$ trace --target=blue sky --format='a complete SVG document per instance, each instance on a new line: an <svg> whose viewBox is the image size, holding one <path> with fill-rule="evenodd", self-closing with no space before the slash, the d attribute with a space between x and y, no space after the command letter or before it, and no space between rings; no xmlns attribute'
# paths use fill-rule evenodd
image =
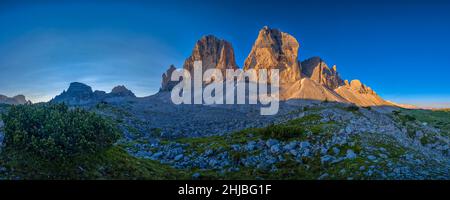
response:
<svg viewBox="0 0 450 200"><path fill-rule="evenodd" d="M260 29L266 25L292 34L302 44L299 53L301 61L312 56L321 56L330 66L336 64L341 75L346 79L360 79L384 98L402 103L409 103L429 106L450 107L450 82L448 77L450 73L450 3L443 1L313 1L262 1L58 1L0 1L0 94L13 95L24 94L35 102L48 100L68 87L70 82L79 81L91 85L94 89L110 91L113 86L123 84L140 96L150 95L158 90L162 74L171 63L180 67L198 39L207 34L212 34L231 42L235 50L238 65L242 66Z"/></svg>

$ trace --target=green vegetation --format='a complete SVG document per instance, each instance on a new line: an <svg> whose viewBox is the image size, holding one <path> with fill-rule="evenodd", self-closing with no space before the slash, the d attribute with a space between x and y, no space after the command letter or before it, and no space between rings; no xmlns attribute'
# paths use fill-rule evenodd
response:
<svg viewBox="0 0 450 200"><path fill-rule="evenodd" d="M307 158L306 157L302 158L301 164L292 157L294 156L287 154L282 155L286 160L276 164L277 171L273 171L262 169L251 168L240 166L240 171L222 173L214 170L206 170L194 169L193 172L199 172L201 175L200 179L209 180L223 179L228 180L250 180L257 179L280 180L300 180L317 179L324 174L329 174L325 179L346 179L349 177L356 179L369 179L372 177L366 177L360 169L361 166L367 166L371 163L366 163L367 159L360 157L353 159L345 160L332 164L321 163L321 156L317 154ZM337 146L341 150L341 154L345 154L346 150L350 149L358 153L360 152L362 148L358 138L354 138L355 145L351 146ZM245 157L248 156L241 152L237 152L236 154L241 157Z"/></svg>
<svg viewBox="0 0 450 200"><path fill-rule="evenodd" d="M353 150L358 156L353 159L345 159L339 162L333 163L321 163L321 155L315 154L310 157L303 157L301 163L294 159L292 155L286 154L281 155L287 160L276 164L277 171L252 168L241 166L239 171L223 173L219 171L194 169L192 173L197 172L201 174L201 179L208 180L224 179L239 180L267 179L270 180L294 180L317 179L322 176L325 179L340 180L350 178L358 180L371 179L380 179L379 174L365 174L373 165L379 166L377 168L387 172L391 169L388 166L388 160L381 159L376 162L371 161L367 159L363 152L363 146L369 146L375 149L370 152L374 155L385 154L393 163L402 162L402 156L412 151L399 145L392 136L390 137L371 134L365 134L351 137L352 144L349 143L333 146L341 151L337 157L344 157L347 150ZM237 152L236 155L242 157L249 156L242 152ZM327 154L333 155L332 151ZM327 174L327 176L322 175Z"/></svg>
<svg viewBox="0 0 450 200"><path fill-rule="evenodd" d="M397 118L401 121L402 125L406 125L409 122L413 122L417 119L413 116L408 114L403 113L400 111L393 111L394 116L399 117Z"/></svg>
<svg viewBox="0 0 450 200"><path fill-rule="evenodd" d="M1 153L0 164L6 168L0 177L27 179L176 179L185 177L183 173L155 162L132 157L120 147L114 145L119 136L116 126L112 121L101 117L97 114L80 109L70 109L64 105L24 105L20 106L14 106L2 117L5 123L5 137L4 146Z"/></svg>
<svg viewBox="0 0 450 200"><path fill-rule="evenodd" d="M119 138L119 134L115 127L112 123L97 115L81 109L75 109L71 110L63 104L57 105L36 106L28 105L14 106L2 117L5 124L5 139L4 144L5 151L20 154L28 154L39 159L43 159L58 162L65 162L66 159L70 159L77 156L96 153L110 147Z"/></svg>
<svg viewBox="0 0 450 200"><path fill-rule="evenodd" d="M248 142L248 141L260 139L277 139L282 141L299 140L305 140L309 139L314 140L321 137L314 137L317 136L328 136L335 128L334 122L330 122L324 123L320 122L322 116L315 114L311 114L300 118L295 119L279 124L274 124L261 128L249 128L224 136L217 136L194 138L183 138L176 140L178 142L188 144L196 151L203 151L206 149L216 149L220 148L229 149L231 144L243 144Z"/></svg>
<svg viewBox="0 0 450 200"><path fill-rule="evenodd" d="M258 154L258 150L246 152L232 150L231 145L236 144L243 144L253 140L275 138L279 140L286 141L294 140L301 141L309 141L315 143L319 143L330 135L336 128L337 124L334 122L321 122L321 116L316 114L311 114L303 117L287 121L283 123L272 125L262 128L252 128L239 131L224 137L217 136L197 138L188 138L178 139L177 142L188 144L190 149L199 153L209 149L216 151L225 150L229 151L233 161L239 164L239 160L248 156ZM265 169L247 168L249 167L239 166L240 170L233 172L224 172L209 170L193 169L192 173L199 172L201 175L201 179L209 180L222 179L243 180L250 179L293 179L316 179L325 173L329 174L328 179L345 179L351 175L356 179L364 179L364 175L360 172L359 167L367 165L366 159L358 157L350 160L346 160L333 164L325 164L321 163L321 155L318 154L302 158L302 164L295 160L293 156L289 154L283 154L281 155L287 160L276 164L278 170L272 171ZM358 154L362 151L360 139L354 136L352 145L347 144L334 146L340 150L340 157L345 156L347 150L352 150Z"/></svg>
<svg viewBox="0 0 450 200"><path fill-rule="evenodd" d="M314 108L304 108L309 114L303 117L260 128L250 128L222 136L217 136L194 138L182 138L175 141L161 141L161 145L173 142L188 144L183 153L187 154L195 152L200 153L211 150L215 153L227 151L239 169L231 172L227 170L204 170L200 169L178 170L154 161L133 157L123 149L128 149L132 151L137 143L145 144L146 140L139 140L140 132L137 128L129 125L123 127L138 138L134 141L117 145L118 133L116 126L119 121L101 117L94 113L79 109L70 109L63 105L48 105L4 106L0 105L0 111L7 113L1 116L5 124L5 146L0 155L0 165L6 168L0 172L0 178L13 179L17 178L24 179L189 179L196 171L201 174L200 179L316 179L320 177L326 179L378 179L377 175L366 175L367 169L376 164L378 169L388 171L387 160L372 161L366 158L367 150L362 147L371 146L370 154L378 157L382 154L389 157L390 162L402 162L402 156L412 151L399 145L394 138L372 134L353 135L350 141L343 144L336 144L328 149L327 154L342 158L346 156L347 149L357 153L357 158L341 160L335 163L322 162L320 153L316 152L297 161L291 153L280 154L284 160L275 164L277 170L250 168L240 164L242 159L252 155L259 155L262 150L242 151L233 149L234 144L245 144L251 141L274 139L282 141L307 141L313 144L324 143L342 126L337 122L323 122L321 115L313 114ZM403 110L394 112L394 117L406 126L411 137L415 137L414 124L426 122L449 133L450 113L445 111ZM105 104L98 104L96 110L108 109L125 116L124 112ZM358 112L361 108L354 106L340 108L350 112ZM157 136L161 134L161 129L150 129L150 134ZM429 143L430 137L426 135L419 140L424 144ZM338 153L333 152L333 148L340 149Z"/></svg>
<svg viewBox="0 0 450 200"><path fill-rule="evenodd" d="M62 166L57 163L48 162L36 159L27 155L20 155L2 154L0 160L0 164L8 169L4 172L0 173L0 177L11 179L19 178L22 179L39 179L74 180L86 180L107 179L118 180L141 179L151 180L180 179L186 179L189 177L182 171L173 169L156 161L136 158L130 155L120 147L115 146L95 154L81 156L73 158ZM57 170L58 174L51 170Z"/></svg>
<svg viewBox="0 0 450 200"><path fill-rule="evenodd" d="M281 124L271 125L264 128L254 129L254 134L262 136L263 139L267 139L272 138L284 141L295 139L305 140L311 135L309 134L315 135L319 135L325 131L324 126L331 124L329 123L320 123L321 116L315 114L311 114L304 117L291 120Z"/></svg>
<svg viewBox="0 0 450 200"><path fill-rule="evenodd" d="M2 113L4 113L8 111L11 106L6 104L0 104L0 121L2 118Z"/></svg>
<svg viewBox="0 0 450 200"><path fill-rule="evenodd" d="M359 107L355 105L351 105L347 107L344 109L351 112L355 112L359 111Z"/></svg>
<svg viewBox="0 0 450 200"><path fill-rule="evenodd" d="M402 114L410 116L415 119L416 119L421 122L425 122L435 127L440 129L442 132L448 136L450 136L450 112L447 110L406 110L406 109L401 111Z"/></svg>
<svg viewBox="0 0 450 200"><path fill-rule="evenodd" d="M372 110L372 107L370 106L364 106L366 107L362 107L368 110Z"/></svg>

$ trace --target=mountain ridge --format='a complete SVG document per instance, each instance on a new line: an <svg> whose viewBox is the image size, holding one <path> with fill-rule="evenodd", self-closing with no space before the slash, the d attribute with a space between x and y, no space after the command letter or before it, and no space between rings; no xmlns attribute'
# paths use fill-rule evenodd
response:
<svg viewBox="0 0 450 200"><path fill-rule="evenodd" d="M257 71L261 69L278 69L280 74L280 100L301 99L307 99L325 101L333 101L345 103L351 103L361 106L401 106L401 104L394 104L383 99L370 88L362 83L358 80L353 80L349 83L341 78L335 64L330 68L322 58L316 56L300 61L299 54L300 44L294 36L276 29L272 29L265 25L259 32L257 37L249 54L245 60L242 68L243 72L252 69ZM202 61L204 69L216 68L223 71L224 67L215 67L211 63L211 54L217 54L212 56L214 58L221 57L216 51L212 51L219 46L225 44L230 47L232 58L231 63L235 63L225 69L237 69L234 58L234 50L229 42L211 35L207 35L198 41L194 47L192 55L187 58L183 68L192 71L192 63L195 61ZM163 76L160 92L166 91L170 91L177 82L169 81L171 75L175 68L172 64ZM211 48L207 45L213 45ZM200 55L209 55L207 56L198 56Z"/></svg>
<svg viewBox="0 0 450 200"><path fill-rule="evenodd" d="M71 82L67 91L65 90L60 94L54 97L49 103L64 103L68 105L85 106L93 105L102 102L112 102L119 101L123 99L132 98L136 98L133 92L122 85L114 87L109 94L105 92L97 90L93 91L91 87L83 83L77 82Z"/></svg>

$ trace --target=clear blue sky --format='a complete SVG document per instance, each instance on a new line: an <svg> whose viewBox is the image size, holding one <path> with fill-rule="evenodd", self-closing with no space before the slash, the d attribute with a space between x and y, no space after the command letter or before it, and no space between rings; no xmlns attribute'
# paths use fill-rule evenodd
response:
<svg viewBox="0 0 450 200"><path fill-rule="evenodd" d="M205 34L212 34L231 42L234 46L238 65L242 66L260 29L265 25L290 33L301 43L299 53L301 61L314 55L320 56L330 65L336 64L341 75L346 79L358 79L370 86L384 98L402 103L450 107L450 3L443 1L320 1L315 3L296 1L229 1L107 1L39 1L0 1L0 94L12 95L24 94L34 101L48 100L68 87L70 82L77 81L87 83L95 89L109 91L115 85L124 84L139 96L150 95L158 90L162 74L171 63L180 68L185 58L191 53L194 43Z"/></svg>

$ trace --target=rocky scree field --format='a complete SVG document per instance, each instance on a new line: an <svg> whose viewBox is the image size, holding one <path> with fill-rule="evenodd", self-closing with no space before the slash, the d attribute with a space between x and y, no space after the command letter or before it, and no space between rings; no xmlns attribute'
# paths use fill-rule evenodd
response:
<svg viewBox="0 0 450 200"><path fill-rule="evenodd" d="M449 168L450 164L448 126L450 113L442 111L415 110L369 107L358 107L344 104L325 102L284 102L278 115L268 118L259 116L257 109L238 107L219 107L201 106L201 109L189 107L143 107L141 102L129 102L124 105L110 105L104 104L96 106L93 111L114 118L119 124L125 137L119 142L131 155L139 158L156 161L187 173L193 179L449 179ZM226 125L242 118L253 119L230 126ZM162 109L178 115L166 116ZM171 130L181 131L177 134L170 134ZM173 123L163 122L157 119L166 119ZM152 118L145 118L142 113L146 113ZM198 130L190 135L189 130ZM235 113L231 118L228 113Z"/></svg>
<svg viewBox="0 0 450 200"><path fill-rule="evenodd" d="M174 105L163 108L155 101L149 104L147 99L116 104L101 103L85 109L111 120L119 129L121 137L114 145L104 151L76 158L76 170L71 169L70 179L350 179L449 179L450 156L449 151L449 112L445 111L390 109L371 107L358 107L345 104L322 102L284 102L280 114L270 118L260 117L255 107L216 107L204 106L200 109L189 107L181 108ZM61 177L48 177L38 171L22 171L9 169L7 160L2 157L1 168L2 179L60 179ZM229 112L235 112L234 118L251 118L245 123L238 123L228 129L221 128L234 121L229 116ZM3 119L0 123L0 142L4 137L4 124ZM11 106L1 105L0 110L4 114ZM167 116L164 111L174 113L173 109L177 110L178 115ZM172 124L160 119L167 119L172 117ZM199 130L190 135L188 130ZM214 125L206 119L212 117ZM176 134L170 134L170 130L177 130ZM205 119L205 123L198 122Z"/></svg>

